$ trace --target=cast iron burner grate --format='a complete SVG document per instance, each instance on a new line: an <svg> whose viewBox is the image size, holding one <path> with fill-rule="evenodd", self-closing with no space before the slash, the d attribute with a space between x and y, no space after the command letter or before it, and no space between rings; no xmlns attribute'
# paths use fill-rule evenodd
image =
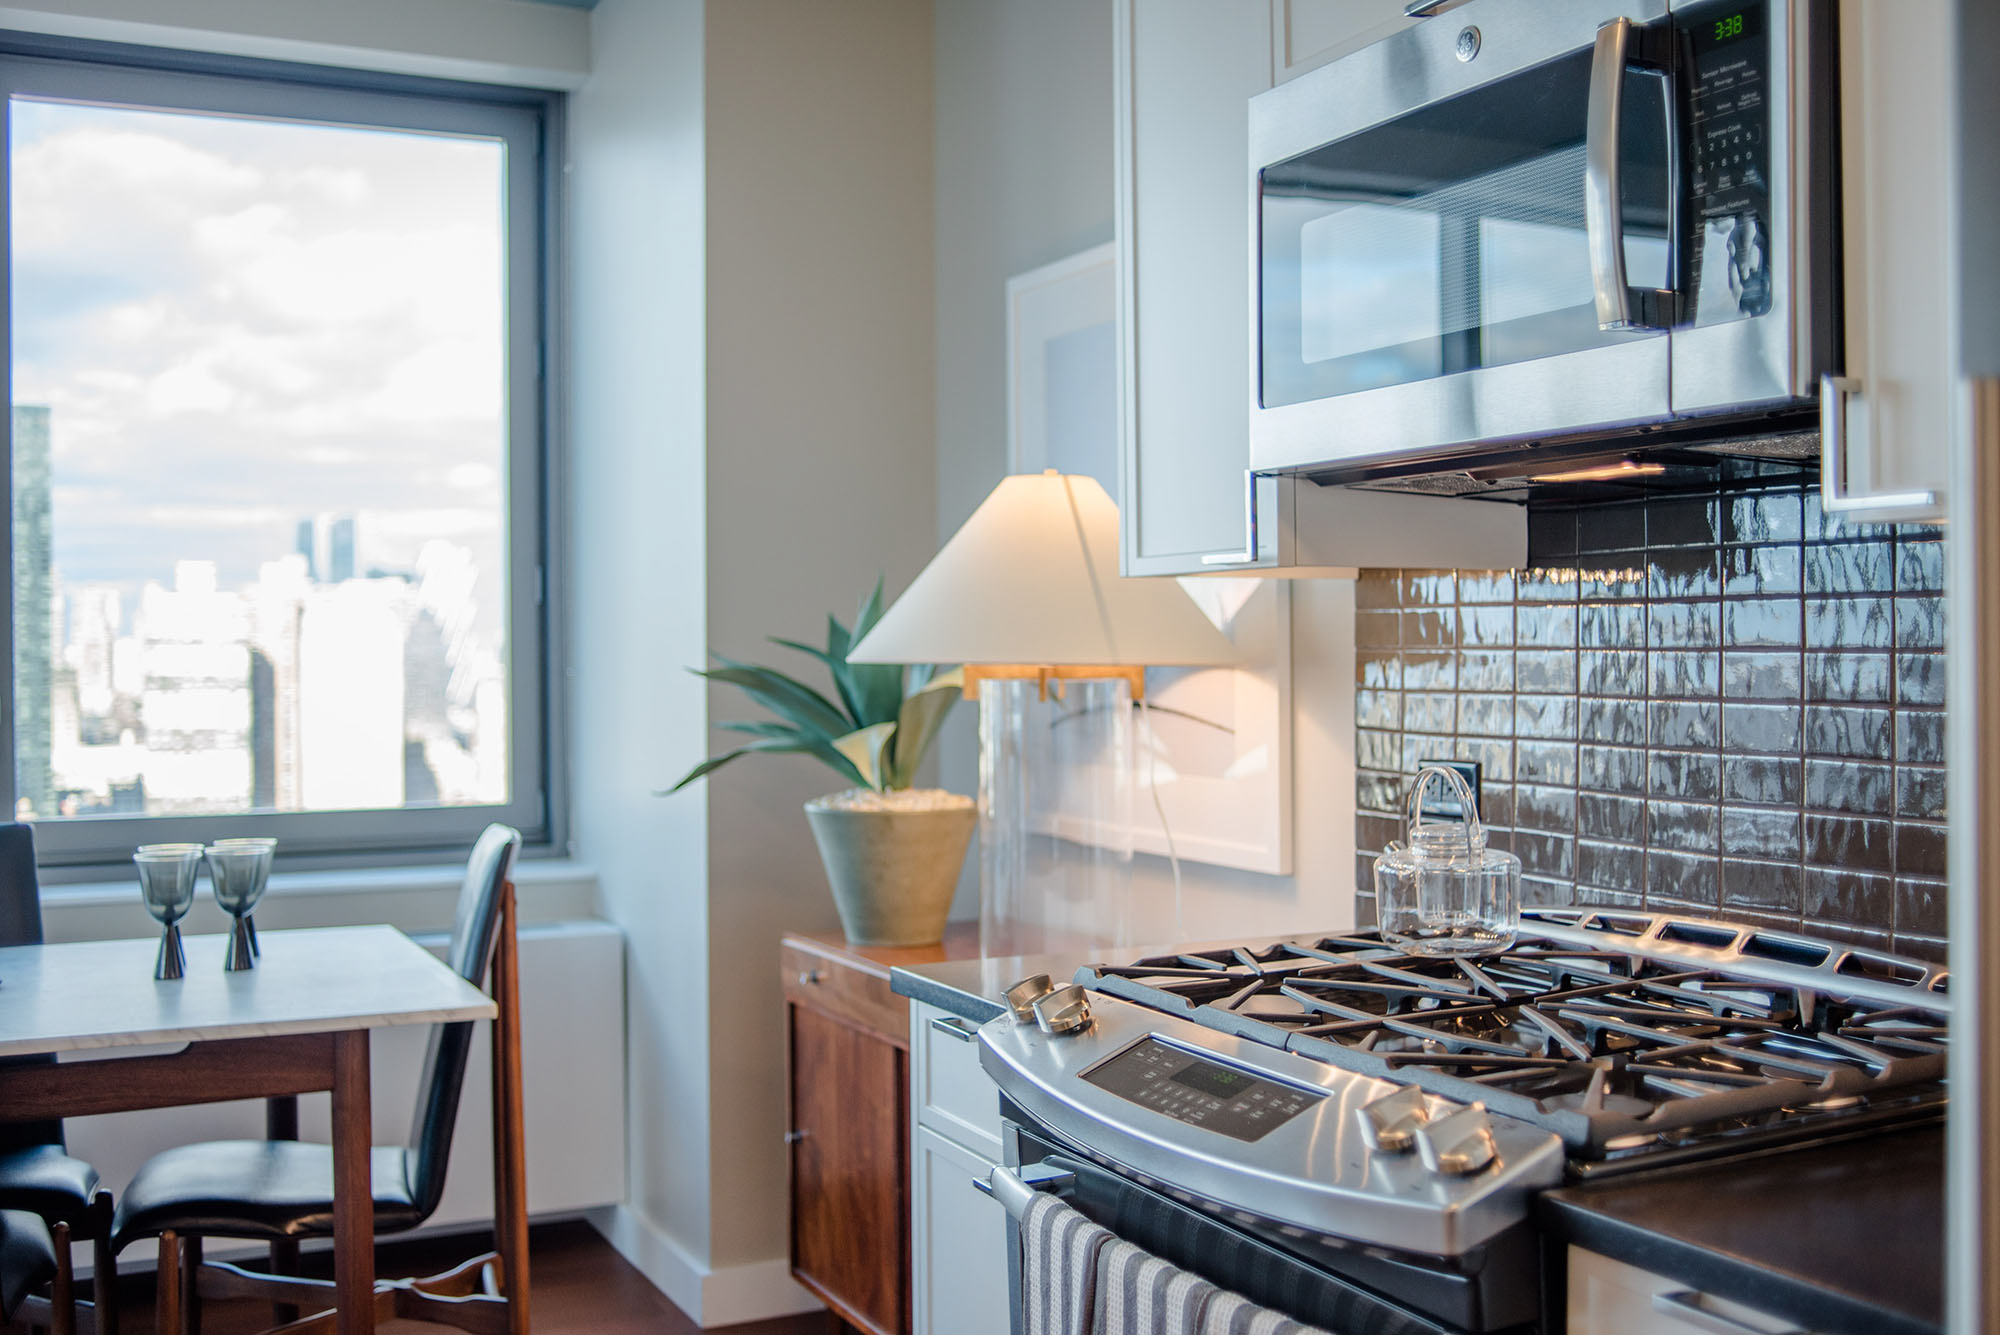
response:
<svg viewBox="0 0 2000 1335"><path fill-rule="evenodd" d="M1674 945L1671 920L1635 915L1569 915L1569 921L1527 922L1513 949L1474 958L1413 955L1369 933L1159 956L1081 970L1077 980L1105 994L1360 1073L1408 1084L1544 1126L1564 1139L1574 1161L1606 1161L1684 1151L1700 1154L1825 1135L1839 1127L1934 1116L1942 1109L1949 1011L1941 972L1888 957L1868 956L1867 983L1854 980L1851 953L1802 938L1778 938L1791 963L1773 965L1742 948L1773 940L1743 928L1700 925L1714 944ZM1827 957L1818 966L1797 967L1813 948Z"/></svg>

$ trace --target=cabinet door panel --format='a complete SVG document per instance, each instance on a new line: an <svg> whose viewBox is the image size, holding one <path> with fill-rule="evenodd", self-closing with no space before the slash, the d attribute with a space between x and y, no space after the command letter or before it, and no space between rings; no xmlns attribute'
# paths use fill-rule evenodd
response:
<svg viewBox="0 0 2000 1335"><path fill-rule="evenodd" d="M1952 5L1884 6L1846 0L1840 6L1847 370L1860 386L1847 405L1849 492L1861 495L1933 490L1942 498L1955 410L1956 242L1952 199L1952 147L1958 140L1952 82L1939 74L1952 66L1955 40ZM1935 517L1941 511L1894 507L1863 512L1862 519Z"/></svg>
<svg viewBox="0 0 2000 1335"><path fill-rule="evenodd" d="M809 1008L793 1006L791 1012L793 1263L794 1272L848 1311L841 1314L883 1333L906 1331L908 1238L904 1174L907 1128L907 1079L903 1054L893 1045Z"/></svg>
<svg viewBox="0 0 2000 1335"><path fill-rule="evenodd" d="M1125 437L1124 514L1127 574L1200 571L1203 553L1241 552L1245 543L1244 474L1248 461L1248 99L1271 84L1269 0L1119 0L1119 230L1124 299L1121 427Z"/></svg>
<svg viewBox="0 0 2000 1335"><path fill-rule="evenodd" d="M993 1167L976 1154L922 1126L917 1130L912 1167L916 1265L918 1269L916 1335L1007 1335L1009 1316L1005 1210L972 1184Z"/></svg>
<svg viewBox="0 0 2000 1335"><path fill-rule="evenodd" d="M912 1088L917 1110L917 1122L982 1153L997 1163L1003 1153L997 1088L980 1064L977 1040L971 1037L971 1027L939 1008L919 1003L911 1007Z"/></svg>

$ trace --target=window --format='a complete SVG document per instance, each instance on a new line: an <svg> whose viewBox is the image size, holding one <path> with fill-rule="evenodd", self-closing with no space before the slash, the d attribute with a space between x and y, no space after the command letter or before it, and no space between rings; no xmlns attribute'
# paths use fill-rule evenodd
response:
<svg viewBox="0 0 2000 1335"><path fill-rule="evenodd" d="M6 110L13 705L3 774L13 811L35 823L44 862L75 865L121 863L138 842L268 833L289 853L332 857L462 847L492 818L546 837L544 568L544 127L552 107L540 95L368 76L344 86L322 71L203 59L204 68L145 68L129 47L87 52L79 44L0 55Z"/></svg>

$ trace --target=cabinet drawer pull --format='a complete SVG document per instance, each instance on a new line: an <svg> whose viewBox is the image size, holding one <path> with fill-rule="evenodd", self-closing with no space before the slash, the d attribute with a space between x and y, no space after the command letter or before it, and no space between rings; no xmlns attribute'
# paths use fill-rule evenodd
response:
<svg viewBox="0 0 2000 1335"><path fill-rule="evenodd" d="M933 1017L930 1021L930 1026L933 1030L947 1035L961 1042L970 1043L976 1041L977 1029L958 1017Z"/></svg>
<svg viewBox="0 0 2000 1335"><path fill-rule="evenodd" d="M825 975L823 971L816 969L801 971L796 978L800 986L814 986L821 982Z"/></svg>
<svg viewBox="0 0 2000 1335"><path fill-rule="evenodd" d="M1681 1290L1653 1294L1652 1305L1656 1311L1672 1316L1690 1325L1721 1335L1810 1335L1803 1328L1792 1327L1776 1330L1750 1324L1711 1310L1704 1305L1704 1294L1693 1290Z"/></svg>
<svg viewBox="0 0 2000 1335"><path fill-rule="evenodd" d="M787 1131L784 1136L784 1144L793 1145L801 1142L808 1138L810 1132L801 1129Z"/></svg>

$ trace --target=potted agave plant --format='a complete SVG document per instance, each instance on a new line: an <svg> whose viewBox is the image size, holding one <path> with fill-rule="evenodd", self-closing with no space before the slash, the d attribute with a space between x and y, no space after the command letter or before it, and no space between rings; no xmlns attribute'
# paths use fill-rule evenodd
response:
<svg viewBox="0 0 2000 1335"><path fill-rule="evenodd" d="M716 725L753 739L700 763L674 786L673 792L745 755L760 753L810 754L824 763L849 786L804 805L846 934L856 944L899 946L930 944L940 939L977 814L974 799L938 789L914 790L915 776L945 717L962 694L961 668L850 663L846 655L873 627L883 610L881 579L860 606L852 631L829 614L825 648L773 636L772 643L817 659L831 676L832 697L778 670L716 656L719 666L696 672L709 680L737 687L776 717Z"/></svg>

